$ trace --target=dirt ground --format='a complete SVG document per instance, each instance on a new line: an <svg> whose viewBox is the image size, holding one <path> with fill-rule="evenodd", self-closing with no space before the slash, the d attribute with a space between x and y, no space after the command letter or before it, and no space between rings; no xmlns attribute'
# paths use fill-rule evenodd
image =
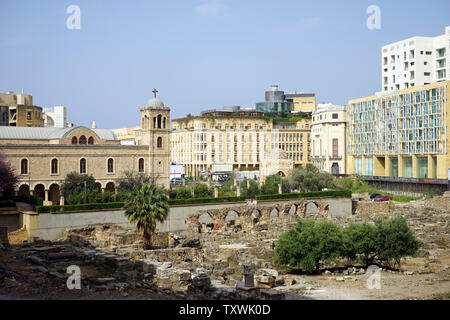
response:
<svg viewBox="0 0 450 320"><path fill-rule="evenodd" d="M450 299L450 267L449 211L430 211L419 203L399 207L400 213L406 217L409 225L424 244L417 257L409 257L402 260L401 271L383 269L380 273L380 287L371 289L367 285L367 280L371 276L357 265L355 270L347 269L329 269L317 275L305 275L283 274L279 277L286 281L272 289L283 291L288 299L312 299L325 300L332 299L381 300L428 299ZM117 287L125 280L115 279L117 275L106 272L94 264L83 264L82 258L76 257L52 261L46 266L46 271L39 270L40 266L29 262L29 253L37 250L33 245L8 249L0 249L0 299L85 299L89 300L104 299L148 299L155 300L178 299L208 299L208 296L191 296L181 292L172 292L166 289L150 287L144 285ZM67 267L74 264L82 266L82 279L96 279L100 278L113 279L108 285L95 283L90 280L82 283L80 290L69 290L66 285ZM75 250L70 244L52 243L48 242L46 247L61 246L65 251ZM352 218L362 221L371 221L375 218L370 215L359 215Z"/></svg>

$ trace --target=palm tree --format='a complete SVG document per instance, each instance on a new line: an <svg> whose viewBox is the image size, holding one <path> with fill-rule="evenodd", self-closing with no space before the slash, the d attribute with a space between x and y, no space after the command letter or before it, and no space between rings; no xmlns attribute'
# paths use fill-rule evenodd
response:
<svg viewBox="0 0 450 320"><path fill-rule="evenodd" d="M165 190L153 184L146 184L140 188L136 187L134 191L129 196L125 202L124 205L125 214L131 223L135 223L139 232L142 232L143 238L143 246L146 251L151 248L151 236L154 232L156 228L156 221L162 222L167 218L169 210L168 200Z"/></svg>

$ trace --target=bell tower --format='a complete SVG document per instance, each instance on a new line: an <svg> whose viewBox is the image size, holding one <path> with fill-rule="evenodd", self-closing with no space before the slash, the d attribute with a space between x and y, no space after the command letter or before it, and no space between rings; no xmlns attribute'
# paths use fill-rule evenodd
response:
<svg viewBox="0 0 450 320"><path fill-rule="evenodd" d="M141 130L142 136L141 145L145 145L149 148L148 152L149 158L149 167L150 175L156 177L158 182L158 185L169 189L170 184L169 180L170 174L170 141L169 137L170 129L170 107L165 107L163 101L156 97L158 90L154 89L152 90L154 97L148 100L147 105L141 108Z"/></svg>

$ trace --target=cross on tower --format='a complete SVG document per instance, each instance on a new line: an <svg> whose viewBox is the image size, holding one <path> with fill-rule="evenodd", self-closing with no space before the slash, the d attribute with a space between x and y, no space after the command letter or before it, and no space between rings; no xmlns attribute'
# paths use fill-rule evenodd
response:
<svg viewBox="0 0 450 320"><path fill-rule="evenodd" d="M154 94L155 99L156 97L156 93L160 91L156 90L156 89L155 87L152 91Z"/></svg>

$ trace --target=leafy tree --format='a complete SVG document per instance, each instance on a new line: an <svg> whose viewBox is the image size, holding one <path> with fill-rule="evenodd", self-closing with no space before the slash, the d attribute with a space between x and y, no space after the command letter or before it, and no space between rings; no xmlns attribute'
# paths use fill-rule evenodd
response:
<svg viewBox="0 0 450 320"><path fill-rule="evenodd" d="M114 202L114 193L109 191L101 192L97 190L90 190L86 192L87 203L103 203ZM69 195L66 200L68 204L80 204L84 203L84 196L85 198L84 192L81 192L81 193Z"/></svg>
<svg viewBox="0 0 450 320"><path fill-rule="evenodd" d="M179 187L175 189L175 198L178 199L187 199L192 198L192 196L191 189L187 187Z"/></svg>
<svg viewBox="0 0 450 320"><path fill-rule="evenodd" d="M316 191L320 191L324 188L328 188L330 189L335 188L334 176L324 171L320 171L313 166L309 166L311 167L305 169L301 168L296 168L292 170L289 174L289 184L291 189L295 189L304 192Z"/></svg>
<svg viewBox="0 0 450 320"><path fill-rule="evenodd" d="M196 184L195 184L193 188L194 192L194 197L196 198L200 198L211 197L213 192L206 184L198 183Z"/></svg>
<svg viewBox="0 0 450 320"><path fill-rule="evenodd" d="M236 188L234 185L233 181L227 181L221 184L223 185L219 188L219 196L234 196L235 194Z"/></svg>
<svg viewBox="0 0 450 320"><path fill-rule="evenodd" d="M133 192L136 186L137 187L139 188L146 184L152 184L152 185L156 184L156 180L155 178L145 174L146 173L139 173L132 171L126 171L125 170L124 175L122 178L118 179L118 183L117 188L118 192Z"/></svg>
<svg viewBox="0 0 450 320"><path fill-rule="evenodd" d="M18 177L14 171L10 163L7 159L7 157L5 153L0 150L0 195L10 195L6 193L13 191L18 181Z"/></svg>
<svg viewBox="0 0 450 320"><path fill-rule="evenodd" d="M240 187L240 191L242 196L243 195L249 198L253 199L256 195L260 193L259 187L257 182L255 180L249 179L250 180L245 179L241 182ZM247 187L247 182L248 180L249 187Z"/></svg>
<svg viewBox="0 0 450 320"><path fill-rule="evenodd" d="M61 188L61 192L63 196L67 198L71 195L76 195L82 193L84 197L85 184L86 182L86 192L91 191L97 190L95 183L95 178L91 175L81 174L74 172L70 172L66 177L62 184Z"/></svg>
<svg viewBox="0 0 450 320"><path fill-rule="evenodd" d="M354 193L364 193L362 192L376 193L378 192L375 188L371 187L367 182L363 180L359 177L341 177L337 179L336 180L336 185L341 187L345 189L351 190Z"/></svg>
<svg viewBox="0 0 450 320"><path fill-rule="evenodd" d="M416 238L412 231L408 226L405 218L401 217L395 217L390 219L378 219L376 222L377 235L376 239L377 255L380 260L387 262L390 266L393 261L393 268L396 264L400 268L401 259L406 256L414 256L417 254L418 250L422 244L422 242Z"/></svg>
<svg viewBox="0 0 450 320"><path fill-rule="evenodd" d="M261 193L264 194L277 194L278 192L278 184L282 183L282 193L288 193L290 192L290 188L288 180L284 178L277 174L273 174L266 177L264 184L261 187Z"/></svg>
<svg viewBox="0 0 450 320"><path fill-rule="evenodd" d="M140 187L136 187L134 191L130 193L124 204L124 213L125 215L131 223L136 223L137 229L143 234L143 247L146 251L151 248L151 237L155 230L157 222L162 222L167 218L169 211L168 199L164 189L160 188L153 184L147 184Z"/></svg>
<svg viewBox="0 0 450 320"><path fill-rule="evenodd" d="M366 223L351 223L348 227L344 229L344 247L345 254L348 258L352 259L356 258L357 255L361 255L366 266L373 264L373 262L377 254L377 228L373 225Z"/></svg>
<svg viewBox="0 0 450 320"><path fill-rule="evenodd" d="M307 171L314 172L319 172L319 169L315 166L310 163L307 163L305 167L306 172Z"/></svg>
<svg viewBox="0 0 450 320"><path fill-rule="evenodd" d="M301 267L305 271L311 272L318 269L321 261L328 263L340 256L343 252L343 245L342 228L338 225L329 221L324 220L320 221L310 220L299 220L295 226L280 236L276 244L274 255L274 265L287 265L293 268Z"/></svg>

